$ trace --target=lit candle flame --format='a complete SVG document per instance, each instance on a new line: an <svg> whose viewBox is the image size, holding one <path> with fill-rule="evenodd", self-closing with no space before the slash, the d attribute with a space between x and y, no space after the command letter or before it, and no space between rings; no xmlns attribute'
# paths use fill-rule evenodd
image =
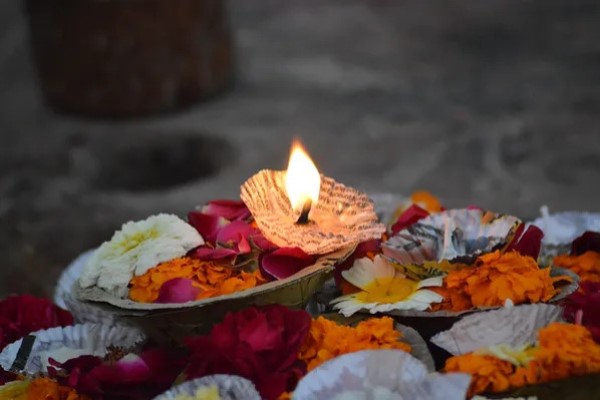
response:
<svg viewBox="0 0 600 400"><path fill-rule="evenodd" d="M306 204L313 207L317 204L319 196L321 179L319 172L299 141L295 140L292 144L291 152L288 167L285 178L285 188L293 210L296 211L302 211Z"/></svg>

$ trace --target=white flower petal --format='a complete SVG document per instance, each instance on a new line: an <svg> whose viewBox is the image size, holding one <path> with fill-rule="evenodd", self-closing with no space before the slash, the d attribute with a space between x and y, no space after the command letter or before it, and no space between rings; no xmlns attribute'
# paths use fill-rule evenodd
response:
<svg viewBox="0 0 600 400"><path fill-rule="evenodd" d="M363 258L356 260L350 269L342 272L342 277L355 286L363 290L376 279L385 278L391 278L395 276L396 270L390 263L380 256L377 256L373 261L368 258Z"/></svg>
<svg viewBox="0 0 600 400"><path fill-rule="evenodd" d="M159 214L141 221L125 223L119 231L115 232L111 240L103 243L90 258L84 268L78 283L83 287L90 287L95 285L119 297L126 297L128 292L127 286L133 276L143 274L160 263L183 256L190 250L204 243L203 239L195 229L175 215Z"/></svg>
<svg viewBox="0 0 600 400"><path fill-rule="evenodd" d="M433 291L429 290L419 290L413 294L409 298L413 301L420 302L428 304L434 303L438 303L444 300L443 296Z"/></svg>
<svg viewBox="0 0 600 400"><path fill-rule="evenodd" d="M417 286L418 289L425 287L441 287L443 284L443 277L439 276L440 277L434 277L426 279L419 281L418 285Z"/></svg>

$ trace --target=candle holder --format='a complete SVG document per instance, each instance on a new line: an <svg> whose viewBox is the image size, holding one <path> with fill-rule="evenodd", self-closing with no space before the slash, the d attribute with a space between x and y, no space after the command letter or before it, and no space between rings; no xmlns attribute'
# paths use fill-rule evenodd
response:
<svg viewBox="0 0 600 400"><path fill-rule="evenodd" d="M305 223L297 223L302 219L303 211L293 210L285 188L286 171L261 170L241 186L241 197L251 212L260 230L267 239L279 246L298 247L309 254L326 254L344 247L356 245L363 241L380 238L385 231L385 226L379 222L373 203L366 194L337 182L329 177L321 176L320 191L317 204L306 214L309 220Z"/></svg>

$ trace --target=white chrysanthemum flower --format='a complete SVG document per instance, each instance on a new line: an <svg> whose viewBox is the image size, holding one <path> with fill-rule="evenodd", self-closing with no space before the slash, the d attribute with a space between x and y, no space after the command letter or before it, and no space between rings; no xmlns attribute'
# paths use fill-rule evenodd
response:
<svg viewBox="0 0 600 400"><path fill-rule="evenodd" d="M444 297L437 293L423 288L430 287L442 286L443 278L437 277L416 281L407 278L384 258L377 255L373 261L368 258L357 259L351 269L342 272L342 276L351 284L361 289L360 292L339 297L331 302L346 318L361 310L367 310L371 313L388 312L395 310L414 310L423 311L428 309L431 305L442 301Z"/></svg>
<svg viewBox="0 0 600 400"><path fill-rule="evenodd" d="M90 258L85 266L79 279L79 284L83 287L90 287L95 285L119 297L126 297L128 291L127 286L132 277L141 275L161 263L184 255L190 250L204 243L203 239L196 229L175 215L159 214L137 222L132 221L125 223L119 231L115 232L111 240L103 243Z"/></svg>

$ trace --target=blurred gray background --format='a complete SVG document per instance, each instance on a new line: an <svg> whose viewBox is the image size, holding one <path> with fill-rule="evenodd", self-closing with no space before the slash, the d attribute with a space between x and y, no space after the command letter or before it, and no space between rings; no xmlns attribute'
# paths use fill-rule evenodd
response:
<svg viewBox="0 0 600 400"><path fill-rule="evenodd" d="M232 0L229 7L236 40L236 81L233 89L211 101L165 116L120 122L102 122L55 115L42 102L32 64L27 29L19 0L1 2L0 24L0 295L17 292L49 294L64 265L81 251L98 244L124 221L160 211L183 213L210 198L237 197L240 183L260 168L285 169L291 138L299 136L323 173L369 192L407 193L424 188L440 196L448 207L475 205L532 218L543 203L555 211L571 209L600 211L600 5L599 1L549 0L446 1L338 0Z"/></svg>

